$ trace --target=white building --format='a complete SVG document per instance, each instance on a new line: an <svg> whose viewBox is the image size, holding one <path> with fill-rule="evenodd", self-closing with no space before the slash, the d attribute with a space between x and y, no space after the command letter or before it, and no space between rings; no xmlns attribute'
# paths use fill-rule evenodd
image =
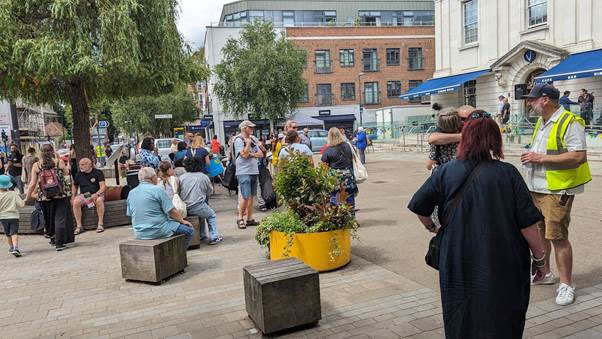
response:
<svg viewBox="0 0 602 339"><path fill-rule="evenodd" d="M594 110L596 119L602 108L602 1L596 0L435 0L435 36L436 70L434 78L402 96L410 97L431 94L431 102L437 102L444 106L458 106L464 104L471 104L491 112L497 112L498 95L509 97L514 121L528 113L525 102L519 97L531 90L535 77L537 82L553 80L553 84L562 92L566 90L571 91L570 98L577 102L580 89L584 88L601 97L594 102ZM550 78L549 73L559 73ZM561 63L558 69L550 70Z"/></svg>

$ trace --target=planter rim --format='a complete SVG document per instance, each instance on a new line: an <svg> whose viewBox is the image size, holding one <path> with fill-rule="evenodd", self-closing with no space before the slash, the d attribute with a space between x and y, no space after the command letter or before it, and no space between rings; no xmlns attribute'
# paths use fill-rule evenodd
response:
<svg viewBox="0 0 602 339"><path fill-rule="evenodd" d="M332 232L341 231L346 231L352 230L349 228L341 228L343 229L338 229L326 231L312 232L293 232L293 234L315 234ZM269 232L275 232L287 234L287 232L281 231L273 230Z"/></svg>

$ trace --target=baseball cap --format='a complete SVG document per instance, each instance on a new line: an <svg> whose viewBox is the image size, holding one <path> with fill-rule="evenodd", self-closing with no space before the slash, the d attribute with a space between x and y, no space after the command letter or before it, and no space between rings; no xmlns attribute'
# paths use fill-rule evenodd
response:
<svg viewBox="0 0 602 339"><path fill-rule="evenodd" d="M559 99L560 95L560 93L558 89L557 89L553 86L549 84L536 84L531 91L526 97L531 98L548 97L552 99Z"/></svg>
<svg viewBox="0 0 602 339"><path fill-rule="evenodd" d="M286 136L282 133L279 133L278 136L279 139L281 139L285 137Z"/></svg>
<svg viewBox="0 0 602 339"><path fill-rule="evenodd" d="M239 128L242 130L243 129L246 127L255 127L256 125L250 121L249 120L245 120L239 124Z"/></svg>

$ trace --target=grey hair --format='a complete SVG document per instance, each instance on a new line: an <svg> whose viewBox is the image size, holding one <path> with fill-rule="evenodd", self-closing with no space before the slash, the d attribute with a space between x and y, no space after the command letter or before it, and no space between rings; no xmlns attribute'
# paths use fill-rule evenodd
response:
<svg viewBox="0 0 602 339"><path fill-rule="evenodd" d="M150 181L150 180L152 177L157 175L155 170L153 168L149 167L144 167L139 170L138 177L139 181Z"/></svg>

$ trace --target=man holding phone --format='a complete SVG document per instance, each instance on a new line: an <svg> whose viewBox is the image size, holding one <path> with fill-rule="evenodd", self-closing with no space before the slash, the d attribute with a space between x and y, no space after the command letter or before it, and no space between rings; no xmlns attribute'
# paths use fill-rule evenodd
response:
<svg viewBox="0 0 602 339"><path fill-rule="evenodd" d="M530 150L521 156L521 161L528 170L527 184L535 204L544 216L544 220L540 225L540 233L545 247L545 277L533 284L555 284L556 278L550 269L549 258L553 247L558 270L560 283L557 292L556 303L562 306L570 304L574 301L575 286L572 280L572 268L573 260L571 244L568 239L568 232L571 210L575 195L584 192L584 185L592 179L587 160L585 132L585 121L580 117L564 109L559 103L560 91L550 84L536 84L527 97L529 105L536 114L540 116L532 137Z"/></svg>

